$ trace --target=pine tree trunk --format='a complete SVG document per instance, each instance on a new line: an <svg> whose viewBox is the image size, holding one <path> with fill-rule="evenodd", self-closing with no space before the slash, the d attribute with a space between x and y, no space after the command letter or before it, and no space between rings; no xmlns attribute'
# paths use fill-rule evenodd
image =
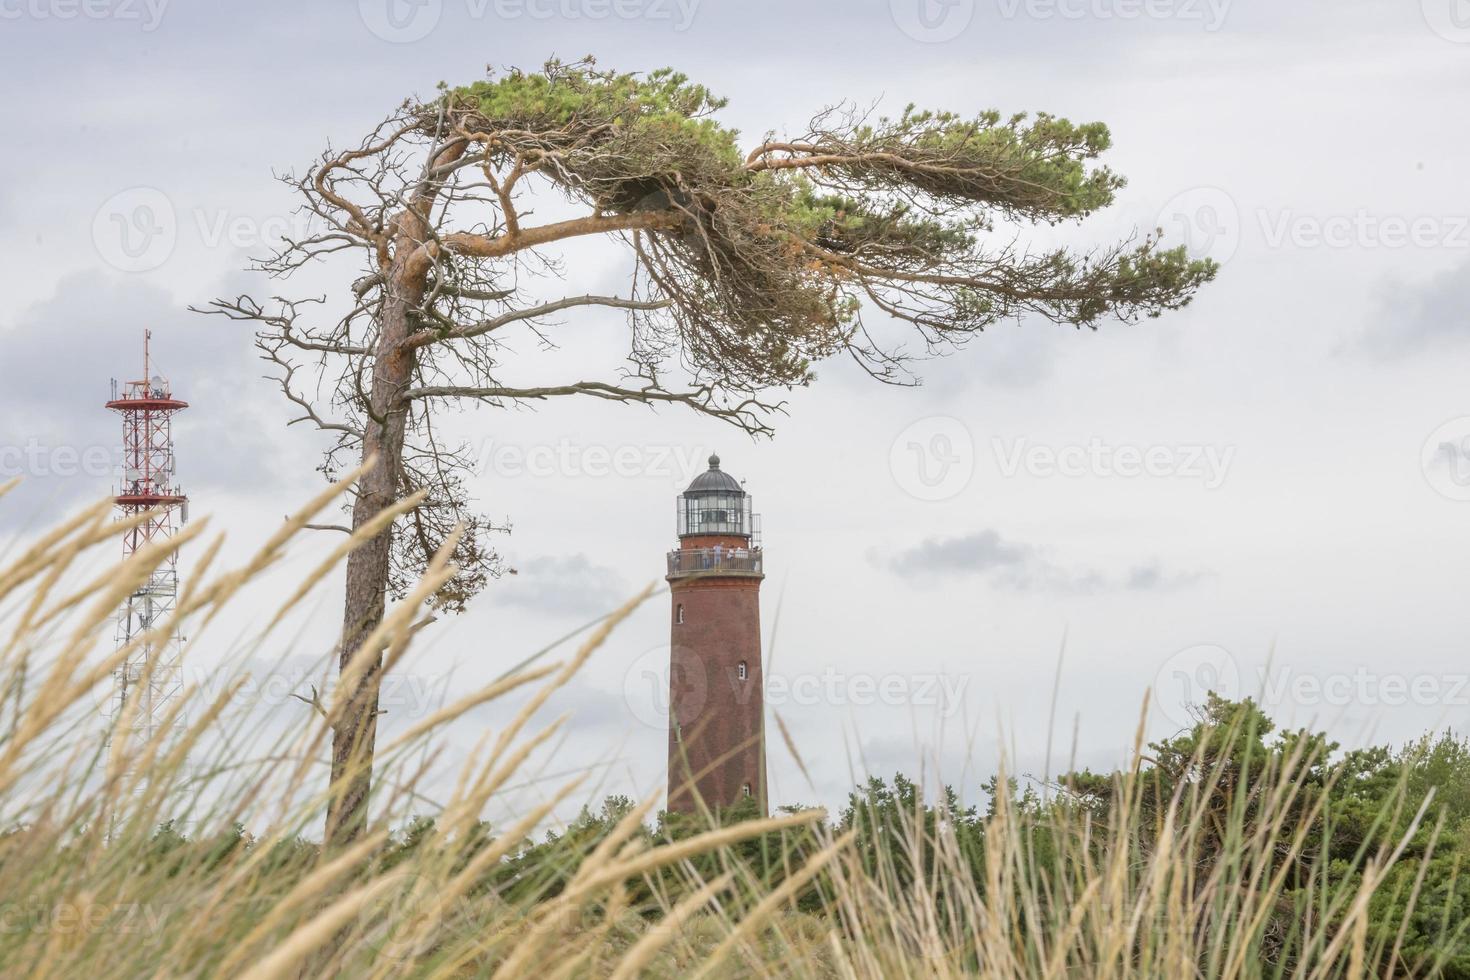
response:
<svg viewBox="0 0 1470 980"><path fill-rule="evenodd" d="M359 528L397 500L400 494L400 476L408 407L399 397L411 380L415 357L400 345L410 331L410 312L421 300L422 284L404 283L396 262L380 316L380 336L369 398L374 418L366 418L362 460L375 459L373 467L360 479L352 516L352 528ZM333 731L331 783L326 826L326 841L329 846L347 844L359 836L366 825L376 736L383 650L374 651ZM343 630L338 669L345 671L365 639L384 619L393 531L390 527L352 552L347 561Z"/></svg>
<svg viewBox="0 0 1470 980"><path fill-rule="evenodd" d="M370 417L364 418L363 461L374 459L373 467L360 479L351 517L354 531L399 499L405 434L409 405L401 396L413 380L417 354L403 343L415 329L415 312L424 299L430 263L421 250L432 238L429 219L440 188L436 182L425 182L408 206L388 223L393 230L392 258L385 272L369 401ZM373 771L383 650L370 652L371 661L350 695L350 703L334 724L331 774L325 840L329 847L354 841L366 827ZM350 553L347 565L343 632L338 671L347 669L366 637L382 622L385 612L393 531L391 527ZM435 167L463 156L469 141L459 140L442 149L433 161Z"/></svg>

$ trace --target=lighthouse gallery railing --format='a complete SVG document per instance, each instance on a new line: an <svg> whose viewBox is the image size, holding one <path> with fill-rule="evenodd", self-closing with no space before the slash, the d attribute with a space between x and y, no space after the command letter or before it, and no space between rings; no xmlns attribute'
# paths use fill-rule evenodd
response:
<svg viewBox="0 0 1470 980"><path fill-rule="evenodd" d="M668 575L694 575L702 573L713 573L758 575L763 574L763 555L759 549L725 549L702 548L698 549L679 549L668 552Z"/></svg>

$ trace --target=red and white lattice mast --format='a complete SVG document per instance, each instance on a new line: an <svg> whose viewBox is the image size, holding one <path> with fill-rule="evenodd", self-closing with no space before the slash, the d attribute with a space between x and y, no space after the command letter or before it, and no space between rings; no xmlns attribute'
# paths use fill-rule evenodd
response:
<svg viewBox="0 0 1470 980"><path fill-rule="evenodd" d="M168 380L152 372L150 331L145 333L143 379L124 382L120 394L116 379L107 408L120 414L123 425L123 480L114 498L121 517L128 518L147 512L151 515L124 533L124 558L154 543L173 537L187 519L188 499L177 485L171 418L189 404L173 397ZM176 630L139 645L116 670L111 713L116 724L126 717L128 730L145 741L159 733L167 718L171 701L182 694L181 641ZM145 583L126 600L118 615L116 639L119 649L171 618L179 594L176 551L159 564Z"/></svg>

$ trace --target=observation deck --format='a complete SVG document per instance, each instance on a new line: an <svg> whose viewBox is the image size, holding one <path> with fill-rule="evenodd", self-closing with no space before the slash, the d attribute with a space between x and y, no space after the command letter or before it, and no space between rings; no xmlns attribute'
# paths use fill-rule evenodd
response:
<svg viewBox="0 0 1470 980"><path fill-rule="evenodd" d="M671 581L705 577L763 578L763 552L759 547L753 548L715 546L717 547L683 548L672 550L667 555L667 579Z"/></svg>

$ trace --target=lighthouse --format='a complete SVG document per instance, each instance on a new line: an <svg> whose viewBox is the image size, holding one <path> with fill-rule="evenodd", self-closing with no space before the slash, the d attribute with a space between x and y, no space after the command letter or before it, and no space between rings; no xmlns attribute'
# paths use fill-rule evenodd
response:
<svg viewBox="0 0 1470 980"><path fill-rule="evenodd" d="M668 810L682 812L724 808L754 796L762 813L766 811L764 718L759 603L764 561L752 499L738 480L722 470L719 456L710 456L708 470L700 474L677 499L677 547L666 556L671 594L671 648L668 753Z"/></svg>

